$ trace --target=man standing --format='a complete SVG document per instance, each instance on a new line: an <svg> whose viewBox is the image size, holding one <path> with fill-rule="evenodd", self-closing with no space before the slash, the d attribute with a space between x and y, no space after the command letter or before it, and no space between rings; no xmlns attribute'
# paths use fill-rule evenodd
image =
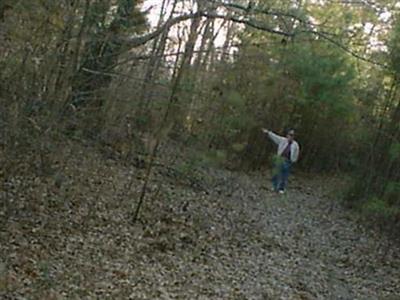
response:
<svg viewBox="0 0 400 300"><path fill-rule="evenodd" d="M298 143L294 139L294 130L292 129L288 131L286 137L280 136L268 130L263 128L262 131L267 134L270 139L278 146L277 154L277 158L275 162L275 167L276 169L272 178L273 190L283 194L287 185L289 175L292 164L298 160L299 154L299 147Z"/></svg>

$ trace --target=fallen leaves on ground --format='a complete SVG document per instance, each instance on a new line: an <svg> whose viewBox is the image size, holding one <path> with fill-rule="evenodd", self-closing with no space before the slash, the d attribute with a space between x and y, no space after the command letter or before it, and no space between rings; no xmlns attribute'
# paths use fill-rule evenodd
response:
<svg viewBox="0 0 400 300"><path fill-rule="evenodd" d="M375 299L400 296L400 250L384 236L376 234L354 221L350 212L343 209L336 200L326 196L330 182L321 180L301 179L301 175L293 176L289 193L279 196L268 191L268 177L261 174L244 174L215 169L198 169L187 175L191 180L176 177L181 175L163 171L161 166L154 172L140 216L140 222L132 223L132 215L143 184L143 171L94 154L90 157L76 155L62 168L58 176L43 178L28 175L12 178L4 182L1 194L2 200L0 242L0 296L7 299L78 299L82 298L119 299Z"/></svg>

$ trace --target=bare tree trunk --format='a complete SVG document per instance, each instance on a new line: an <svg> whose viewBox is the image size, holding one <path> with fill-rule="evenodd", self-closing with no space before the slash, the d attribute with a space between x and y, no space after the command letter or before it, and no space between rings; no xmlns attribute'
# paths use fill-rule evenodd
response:
<svg viewBox="0 0 400 300"><path fill-rule="evenodd" d="M225 39L222 49L222 59L223 61L227 61L229 58L229 53L231 45L234 32L234 28L235 24L233 22L229 22L227 26L226 38Z"/></svg>
<svg viewBox="0 0 400 300"><path fill-rule="evenodd" d="M152 84L158 71L162 61L162 56L165 51L167 40L169 34L169 30L165 30L161 36L153 42L152 50L149 62L146 68L146 72L143 83L141 89L141 93L139 99L139 115L149 108L149 102L152 97ZM160 16L157 26L158 29L162 25L166 11L169 1L163 0L160 12ZM171 17L173 16L176 8L177 0L175 0L173 4L172 9L170 16Z"/></svg>
<svg viewBox="0 0 400 300"><path fill-rule="evenodd" d="M68 66L71 61L71 56L69 53L71 49L71 43L73 36L73 30L76 19L75 18L75 11L78 7L81 1L75 1L72 7L69 8L69 13L65 27L60 37L59 46L59 55L57 58L57 64L55 72L56 74L54 82L52 87L49 93L50 98L52 98L54 104L54 99L59 99L56 104L58 112L60 108L66 100L68 92L67 90L70 84L70 69Z"/></svg>
<svg viewBox="0 0 400 300"><path fill-rule="evenodd" d="M144 21L137 9L137 2L132 0L118 0L116 6L116 13L111 22L107 22L108 13L112 4L111 1L105 1L100 14L99 20L92 20L91 23L96 24L97 30L92 34L90 39L85 48L84 59L75 77L75 81L73 85L76 100L84 103L88 100L93 100L92 95L96 93L99 89L108 87L111 82L112 77L110 73L116 64L122 52L126 51L125 44L120 38L124 31L128 28L133 29ZM103 100L100 96L96 104L90 101L92 107L97 109L103 107ZM133 17L135 17L135 22L131 22ZM100 22L101 26L97 26Z"/></svg>
<svg viewBox="0 0 400 300"><path fill-rule="evenodd" d="M73 56L71 64L71 74L74 75L79 69L79 63L82 46L83 36L84 33L89 24L90 2L92 0L86 0L84 10L83 17L76 39L75 50L74 48Z"/></svg>
<svg viewBox="0 0 400 300"><path fill-rule="evenodd" d="M195 45L198 37L198 29L200 25L201 18L194 18L191 23L189 35L188 39L186 43L184 52L181 63L177 70L173 79L173 81L170 98L177 99L179 86L184 75L186 75L190 67L193 57Z"/></svg>
<svg viewBox="0 0 400 300"><path fill-rule="evenodd" d="M191 64L194 54L195 43L196 43L199 34L198 33L198 29L200 25L201 19L202 18L194 18L191 23L189 36L185 46L185 50L183 55L183 59L180 68L180 72L177 76L182 76L187 70Z"/></svg>
<svg viewBox="0 0 400 300"><path fill-rule="evenodd" d="M213 35L214 24L215 20L213 19L207 19L205 22L204 29L201 35L201 42L197 56L194 62L194 66L193 69L195 74L196 74L200 71L200 67L203 60L204 55L208 42L212 39Z"/></svg>
<svg viewBox="0 0 400 300"><path fill-rule="evenodd" d="M189 80L192 84L192 88L193 90L187 114L189 119L192 119L193 111L195 107L195 102L198 97L198 87L199 83L203 77L201 70L201 65L206 47L209 41L213 36L214 20L208 19L205 23L203 31L201 35L201 43L196 57L193 64L193 70L189 74Z"/></svg>

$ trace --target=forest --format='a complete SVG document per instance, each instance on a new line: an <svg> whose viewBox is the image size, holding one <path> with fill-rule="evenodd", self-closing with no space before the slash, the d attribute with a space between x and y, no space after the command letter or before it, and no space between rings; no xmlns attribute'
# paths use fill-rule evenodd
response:
<svg viewBox="0 0 400 300"><path fill-rule="evenodd" d="M306 299L397 299L400 295L400 92L400 2L391 0L0 0L0 295L6 299ZM287 194L278 195L270 191L276 147L263 132L264 127L282 136L294 128L301 154L290 175Z"/></svg>

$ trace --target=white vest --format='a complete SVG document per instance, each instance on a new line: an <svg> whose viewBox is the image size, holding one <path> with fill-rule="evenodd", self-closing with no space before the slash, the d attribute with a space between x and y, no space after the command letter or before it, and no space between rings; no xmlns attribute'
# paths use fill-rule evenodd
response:
<svg viewBox="0 0 400 300"><path fill-rule="evenodd" d="M285 137L280 136L270 131L268 131L268 135L273 142L278 145L278 148L277 153L280 157L288 145L288 139ZM290 158L291 162L295 162L298 160L299 154L299 147L298 142L294 141L291 143L290 150Z"/></svg>

